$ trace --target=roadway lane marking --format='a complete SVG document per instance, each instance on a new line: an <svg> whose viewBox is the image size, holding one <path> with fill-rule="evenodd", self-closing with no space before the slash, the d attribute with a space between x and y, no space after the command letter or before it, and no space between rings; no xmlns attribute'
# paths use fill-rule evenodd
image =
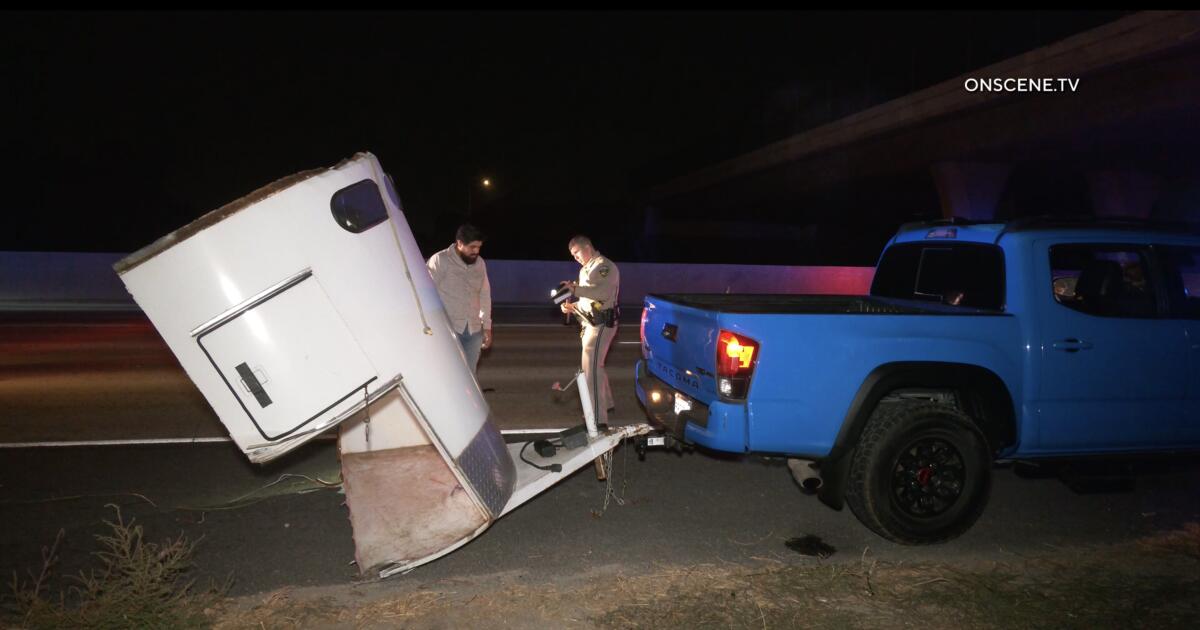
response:
<svg viewBox="0 0 1200 630"><path fill-rule="evenodd" d="M0 443L0 449L7 448L34 448L57 447L102 446L141 445L174 444L213 443L233 442L230 437L208 437L206 438L168 438L146 439L114 440L72 441L35 442L15 443ZM312 439L317 440L327 440L336 439L336 436L320 436Z"/></svg>
<svg viewBox="0 0 1200 630"><path fill-rule="evenodd" d="M493 327L511 327L515 328L524 327L537 327L564 328L568 328L568 325L558 324L521 323L493 323Z"/></svg>
<svg viewBox="0 0 1200 630"><path fill-rule="evenodd" d="M31 448L54 447L98 446L161 444L207 443L232 442L231 438L211 437L213 438L170 438L148 439L116 440L72 441L35 442L13 443L0 443L0 448Z"/></svg>
<svg viewBox="0 0 1200 630"><path fill-rule="evenodd" d="M19 443L0 443L0 448L35 448L58 447L101 446L176 444L207 443L220 443L233 442L230 437L206 437L204 438L167 438L116 440L29 442ZM559 427L557 428L518 429L501 430L502 435L546 434L559 433L567 429ZM313 438L313 440L333 440L337 437L332 435Z"/></svg>

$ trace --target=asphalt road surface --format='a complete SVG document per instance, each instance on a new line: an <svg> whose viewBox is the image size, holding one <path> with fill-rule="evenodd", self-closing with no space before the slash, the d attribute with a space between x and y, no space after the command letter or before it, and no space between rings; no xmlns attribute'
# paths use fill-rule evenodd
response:
<svg viewBox="0 0 1200 630"><path fill-rule="evenodd" d="M224 427L144 315L124 313L102 314L10 314L0 317L0 443L13 444L175 440L228 440ZM497 310L494 347L483 354L477 374L500 429L561 428L579 423L578 398L555 393L550 386L557 381L566 386L579 366L578 326L563 326L555 308ZM617 407L612 423L639 422L644 418L633 392L633 367L639 354L637 319L621 327L607 361Z"/></svg>
<svg viewBox="0 0 1200 630"><path fill-rule="evenodd" d="M997 467L991 503L978 524L958 540L932 547L906 547L886 542L859 524L849 511L835 512L799 491L781 459L651 451L644 462L624 446L615 454L614 496L605 510L605 487L588 467L499 521L475 541L441 559L394 579L419 581L506 572L541 578L615 564L631 570L658 564L751 563L766 558L788 563L816 562L784 545L793 537L815 534L837 550L833 560L956 561L977 558L1009 559L1047 549L1123 541L1200 519L1200 468L1189 462L1158 466L1133 479L1085 480L1071 488L1057 477L1020 474L1012 467ZM285 586L349 583L359 579L343 495L320 484L340 477L334 443L317 441L267 466L251 466L229 442L0 449L0 576L40 570L42 550L63 530L57 573L65 576L86 567L105 519L135 519L151 542L183 534L199 542L194 559L201 582L234 577L233 593L252 593ZM224 431L145 322L124 316L81 322L10 321L0 326L0 426L5 443L210 437L221 438ZM550 319L550 325L498 327L495 347L481 363L479 378L503 428L547 428L577 423L578 400L556 401L550 384L571 378L579 354L576 336ZM642 418L632 391L632 366L638 355L636 343L617 343L608 358L618 405L614 422ZM618 341L636 341L637 326L625 326Z"/></svg>

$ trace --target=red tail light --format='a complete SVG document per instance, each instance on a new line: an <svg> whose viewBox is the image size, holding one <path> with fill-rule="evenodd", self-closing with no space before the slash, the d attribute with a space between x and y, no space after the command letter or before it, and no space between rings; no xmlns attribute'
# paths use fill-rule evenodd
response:
<svg viewBox="0 0 1200 630"><path fill-rule="evenodd" d="M718 392L723 396L736 399L745 398L748 391L749 382L758 361L759 343L753 339L721 329L718 336L717 355Z"/></svg>
<svg viewBox="0 0 1200 630"><path fill-rule="evenodd" d="M731 332L722 330L718 336L717 361L717 372L719 376L748 376L752 373L757 360L758 342L743 336L738 336Z"/></svg>

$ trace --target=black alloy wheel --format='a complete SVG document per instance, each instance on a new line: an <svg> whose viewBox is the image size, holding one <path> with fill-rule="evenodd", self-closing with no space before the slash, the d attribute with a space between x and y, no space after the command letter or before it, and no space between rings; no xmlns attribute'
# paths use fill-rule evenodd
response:
<svg viewBox="0 0 1200 630"><path fill-rule="evenodd" d="M915 517L926 517L941 514L951 508L960 497L964 488L965 469L962 456L954 446L945 440L934 438L925 438L915 442L901 451L893 470L893 497L898 508Z"/></svg>

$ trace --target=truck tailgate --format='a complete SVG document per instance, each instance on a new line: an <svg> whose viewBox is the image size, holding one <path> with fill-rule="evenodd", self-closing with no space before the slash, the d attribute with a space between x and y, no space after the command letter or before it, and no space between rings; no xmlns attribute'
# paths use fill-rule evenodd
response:
<svg viewBox="0 0 1200 630"><path fill-rule="evenodd" d="M706 404L717 398L715 378L715 357L718 328L717 314L677 304L655 296L648 296L646 300L641 333L643 352L648 371L674 388Z"/></svg>

